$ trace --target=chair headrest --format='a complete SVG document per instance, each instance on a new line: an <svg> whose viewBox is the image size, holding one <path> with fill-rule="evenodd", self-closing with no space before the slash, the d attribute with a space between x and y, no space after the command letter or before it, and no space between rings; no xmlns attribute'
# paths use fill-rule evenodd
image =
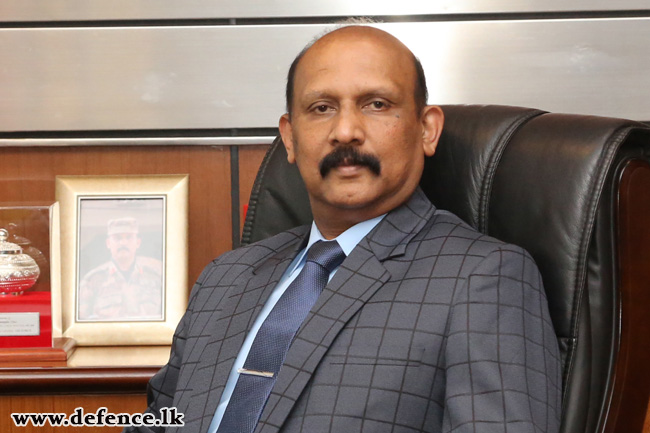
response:
<svg viewBox="0 0 650 433"><path fill-rule="evenodd" d="M623 146L635 134L648 134L648 128L639 123L628 120L576 115L552 114L529 108L482 105L442 105L445 116L445 127L435 155L427 159L420 186L437 207L451 211L479 230L500 239L523 247L531 253L539 265L550 301L551 314L559 336L571 336L576 318L572 314L575 304L565 299L577 300L586 276L588 247L604 185L611 179L626 155L640 150ZM259 240L295 226L310 223L312 218L306 191L296 166L287 164L285 149L278 137L271 147L262 164L252 192L242 240L244 244ZM575 292L556 297L553 292Z"/></svg>

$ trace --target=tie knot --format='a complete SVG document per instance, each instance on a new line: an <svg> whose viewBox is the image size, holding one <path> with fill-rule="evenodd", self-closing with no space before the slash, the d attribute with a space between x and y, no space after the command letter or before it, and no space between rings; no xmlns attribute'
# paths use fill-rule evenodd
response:
<svg viewBox="0 0 650 433"><path fill-rule="evenodd" d="M346 256L337 241L317 241L308 249L306 261L314 262L324 267L329 272L331 272L342 263Z"/></svg>

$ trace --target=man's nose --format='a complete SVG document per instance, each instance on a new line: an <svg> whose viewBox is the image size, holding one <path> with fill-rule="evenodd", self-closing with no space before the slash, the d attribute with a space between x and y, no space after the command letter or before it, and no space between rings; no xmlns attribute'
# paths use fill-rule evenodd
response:
<svg viewBox="0 0 650 433"><path fill-rule="evenodd" d="M365 138L365 133L362 115L357 109L350 107L341 107L338 113L336 114L330 135L330 143L334 145L339 144L362 144Z"/></svg>

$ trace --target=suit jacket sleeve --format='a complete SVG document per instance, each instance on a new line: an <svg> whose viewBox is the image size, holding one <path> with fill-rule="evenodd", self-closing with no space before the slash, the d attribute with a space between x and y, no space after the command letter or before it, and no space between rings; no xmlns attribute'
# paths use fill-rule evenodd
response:
<svg viewBox="0 0 650 433"><path fill-rule="evenodd" d="M148 406L145 413L152 413L158 418L160 418L160 409L167 407L173 407L173 402L183 357L187 336L189 332L190 322L197 294L207 276L210 265L203 272L193 287L187 310L178 325L175 331L172 344L170 358L167 364L153 376L148 385L147 390L147 396ZM160 433L164 431L164 427L149 427L139 426L137 427L126 427L122 433Z"/></svg>
<svg viewBox="0 0 650 433"><path fill-rule="evenodd" d="M544 432L553 433L558 431L561 411L561 372L558 345L548 310L547 301L537 267L529 254L518 247L506 245L491 253L479 263L455 294L449 319L445 354L446 376L445 405L443 417L443 432Z"/></svg>

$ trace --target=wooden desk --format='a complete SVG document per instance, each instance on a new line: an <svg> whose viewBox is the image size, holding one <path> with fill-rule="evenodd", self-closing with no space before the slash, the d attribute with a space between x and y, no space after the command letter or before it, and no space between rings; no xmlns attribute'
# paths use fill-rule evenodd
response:
<svg viewBox="0 0 650 433"><path fill-rule="evenodd" d="M31 431L27 428L15 427L9 414L17 412L25 413L32 412L63 413L71 416L77 407L82 407L85 413L95 412L101 407L106 407L109 413L142 413L146 408L146 386L149 380L168 359L170 347L85 347L76 349L63 367L31 367L25 368L13 367L0 369L0 432L7 433ZM92 432L120 432L123 427L93 427ZM60 433L63 429L49 426L36 429L40 433ZM88 431L88 428L74 428L67 427L64 432Z"/></svg>

